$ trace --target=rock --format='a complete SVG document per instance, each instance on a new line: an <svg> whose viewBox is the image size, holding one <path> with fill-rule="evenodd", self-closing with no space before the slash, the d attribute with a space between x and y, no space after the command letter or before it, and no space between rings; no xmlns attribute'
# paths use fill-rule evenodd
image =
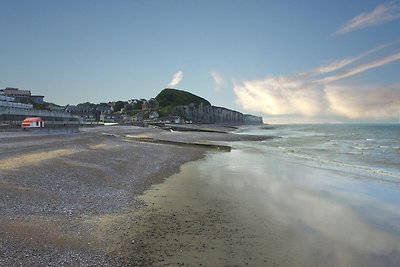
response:
<svg viewBox="0 0 400 267"><path fill-rule="evenodd" d="M188 105L176 106L173 110L173 114L182 117L183 119L192 121L196 123L225 124L234 125L262 124L263 122L262 117L255 116L253 115L243 114L237 111L231 110L226 108L200 104L199 106L193 105Z"/></svg>

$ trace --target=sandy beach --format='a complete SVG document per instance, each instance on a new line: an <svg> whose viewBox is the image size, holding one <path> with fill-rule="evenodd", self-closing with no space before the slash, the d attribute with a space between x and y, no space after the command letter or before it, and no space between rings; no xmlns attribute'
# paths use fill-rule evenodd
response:
<svg viewBox="0 0 400 267"><path fill-rule="evenodd" d="M185 194L190 194L190 202L173 199L174 190L165 191L162 186L170 187L169 183L162 184L166 178L179 171L182 164L203 158L207 153L224 153L228 141L262 140L266 137L238 135L225 132L233 129L220 127L217 131L176 132L157 129L120 126L87 128L75 134L6 133L0 133L0 199L0 266L158 266L184 264L189 261L179 262L179 254L183 246L191 248L196 257L202 257L201 251L210 251L211 239L216 238L214 246L225 247L225 243L218 244L218 237L226 241L232 230L223 228L224 218L220 218L218 209L210 209L214 203L196 203L196 183L182 184ZM196 242L201 245L190 246L185 240L193 236L183 231L190 231L190 225L196 225L196 229L203 231ZM219 222L219 236L207 235L207 228L214 227L214 222ZM210 260L216 260L221 255L217 252ZM187 215L179 213L192 206Z"/></svg>

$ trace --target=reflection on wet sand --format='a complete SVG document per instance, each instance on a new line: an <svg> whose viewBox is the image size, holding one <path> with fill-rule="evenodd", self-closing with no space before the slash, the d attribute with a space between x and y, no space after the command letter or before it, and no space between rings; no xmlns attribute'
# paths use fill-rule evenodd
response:
<svg viewBox="0 0 400 267"><path fill-rule="evenodd" d="M372 184L365 181L347 177L345 172L336 172L307 166L294 162L290 162L253 151L236 150L231 153L211 155L206 161L201 162L193 174L204 180L214 188L221 188L219 194L226 194L240 203L232 212L245 224L251 225L255 236L269 238L261 233L256 233L257 229L263 230L263 226L257 227L257 223L273 223L279 228L280 238L286 251L265 251L265 253L276 253L289 258L297 258L302 265L311 266L331 265L336 266L398 266L400 262L400 225L396 224L400 218L400 209L397 203L391 203L368 194L372 186L384 192L387 185L377 183ZM251 220L252 214L265 220ZM266 244L272 240L258 240L262 244ZM387 188L389 194L397 191L392 188ZM240 216L245 211L246 217Z"/></svg>

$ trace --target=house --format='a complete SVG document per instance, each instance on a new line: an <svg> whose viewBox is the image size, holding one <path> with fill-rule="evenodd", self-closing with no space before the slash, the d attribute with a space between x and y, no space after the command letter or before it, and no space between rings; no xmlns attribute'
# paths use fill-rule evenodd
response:
<svg viewBox="0 0 400 267"><path fill-rule="evenodd" d="M100 117L100 121L103 122L108 123L112 123L116 122L116 116L112 114L101 114Z"/></svg>
<svg viewBox="0 0 400 267"><path fill-rule="evenodd" d="M150 105L148 101L143 101L142 106L142 111L145 111L150 109Z"/></svg>
<svg viewBox="0 0 400 267"><path fill-rule="evenodd" d="M157 110L159 109L159 105L158 101L154 98L149 99L148 101L144 100L142 104L142 109L143 111L148 110Z"/></svg>
<svg viewBox="0 0 400 267"><path fill-rule="evenodd" d="M85 104L76 106L70 105L66 107L66 111L72 115L73 116L78 118L81 124L90 124L96 121L96 113L94 109L89 105Z"/></svg>
<svg viewBox="0 0 400 267"><path fill-rule="evenodd" d="M44 104L44 96L40 95L32 95L30 90L21 90L18 88L7 87L7 88L0 90L1 94L7 96L7 97L11 97L17 102L29 103L31 102L37 104Z"/></svg>
<svg viewBox="0 0 400 267"><path fill-rule="evenodd" d="M155 119L159 118L159 116L158 112L154 111L152 111L151 113L150 111L149 118L150 119Z"/></svg>
<svg viewBox="0 0 400 267"><path fill-rule="evenodd" d="M140 112L136 114L133 116L133 121L143 121L144 117L144 112Z"/></svg>
<svg viewBox="0 0 400 267"><path fill-rule="evenodd" d="M17 88L14 88L8 87L2 90L1 90L4 94L5 96L12 97L18 102L19 101L29 101L31 98L31 91L27 90L21 90Z"/></svg>
<svg viewBox="0 0 400 267"><path fill-rule="evenodd" d="M178 116L170 116L166 117L160 118L160 121L164 121L162 122L169 123L178 124L182 123L182 121L180 117Z"/></svg>
<svg viewBox="0 0 400 267"><path fill-rule="evenodd" d="M131 124L133 122L133 118L130 116L126 114L121 114L122 123L127 124Z"/></svg>
<svg viewBox="0 0 400 267"><path fill-rule="evenodd" d="M39 117L28 117L22 121L21 126L23 128L43 128L45 125L43 119Z"/></svg>

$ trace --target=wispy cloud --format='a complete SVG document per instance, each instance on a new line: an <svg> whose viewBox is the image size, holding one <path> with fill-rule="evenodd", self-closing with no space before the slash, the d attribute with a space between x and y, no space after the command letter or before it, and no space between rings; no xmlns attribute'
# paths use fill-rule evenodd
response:
<svg viewBox="0 0 400 267"><path fill-rule="evenodd" d="M395 61L400 60L400 53L396 53L389 56L364 64L360 65L348 70L346 70L335 75L323 78L323 79L317 80L314 82L324 83L328 83L343 79L352 76L366 71L370 69L380 67Z"/></svg>
<svg viewBox="0 0 400 267"><path fill-rule="evenodd" d="M400 9L398 1L392 1L387 3L379 5L372 11L363 13L353 18L342 25L333 35L340 35L348 33L356 30L381 24L394 20L395 20L400 18Z"/></svg>
<svg viewBox="0 0 400 267"><path fill-rule="evenodd" d="M174 87L176 86L182 81L183 77L183 72L181 71L179 71L175 73L172 78L169 84L168 83L168 87Z"/></svg>
<svg viewBox="0 0 400 267"><path fill-rule="evenodd" d="M363 58L367 57L369 55L377 52L394 45L398 44L400 41L396 39L396 41L384 44L368 50L356 56L346 58L339 60L334 61L327 64L325 64L312 70L309 74L310 75L324 74L336 71L352 64Z"/></svg>
<svg viewBox="0 0 400 267"><path fill-rule="evenodd" d="M221 91L221 89L224 83L224 79L223 78L219 73L215 71L211 71L210 73L215 83L215 88L217 92Z"/></svg>
<svg viewBox="0 0 400 267"><path fill-rule="evenodd" d="M250 112L262 112L268 115L283 116L329 117L338 116L353 119L360 119L397 118L400 110L400 84L391 85L363 86L354 87L343 84L338 85L333 82L364 72L373 68L377 68L395 61L400 60L400 52L369 62L335 73L370 54L389 46L385 45L370 50L357 56L336 61L299 74L271 77L261 80L248 80L234 84L234 92L236 96L236 103L244 109Z"/></svg>

